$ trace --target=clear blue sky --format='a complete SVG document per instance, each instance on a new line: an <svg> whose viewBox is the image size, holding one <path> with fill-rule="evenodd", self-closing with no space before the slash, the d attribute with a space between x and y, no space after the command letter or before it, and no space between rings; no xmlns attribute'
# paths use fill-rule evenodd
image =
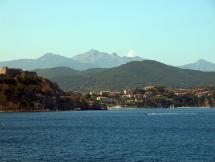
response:
<svg viewBox="0 0 215 162"><path fill-rule="evenodd" d="M107 52L116 52L120 55L126 55L130 50L134 50L136 54L144 58L153 59L166 63L174 65L180 65L186 63L195 61L200 58L206 59L215 63L215 0L0 0L0 61L22 58L36 58L48 52L56 53L71 57L76 54L85 52L92 48Z"/></svg>

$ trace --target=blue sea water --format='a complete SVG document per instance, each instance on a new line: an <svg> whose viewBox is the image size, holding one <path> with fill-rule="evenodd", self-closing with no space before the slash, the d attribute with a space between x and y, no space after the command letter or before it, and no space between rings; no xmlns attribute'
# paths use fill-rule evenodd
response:
<svg viewBox="0 0 215 162"><path fill-rule="evenodd" d="M184 162L215 162L215 109L203 109L198 108L194 109L153 109L106 111L83 111L61 112L22 113L0 113L0 162L6 161L13 162L20 161L24 162L39 161L49 161L53 162L64 161L72 161L76 162L83 161L99 162L112 161L120 162L129 161L134 162L138 161L151 162L175 162L179 161Z"/></svg>

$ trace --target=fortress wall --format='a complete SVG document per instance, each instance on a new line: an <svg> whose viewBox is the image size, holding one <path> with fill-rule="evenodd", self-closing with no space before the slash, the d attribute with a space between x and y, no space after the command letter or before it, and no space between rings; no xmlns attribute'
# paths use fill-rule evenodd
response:
<svg viewBox="0 0 215 162"><path fill-rule="evenodd" d="M21 76L23 77L27 76L28 77L33 77L37 76L37 73L35 72L24 71L20 69L9 68L5 67L0 67L0 75L5 75L11 77Z"/></svg>
<svg viewBox="0 0 215 162"><path fill-rule="evenodd" d="M0 67L0 76L1 74L6 75L7 68L5 67Z"/></svg>

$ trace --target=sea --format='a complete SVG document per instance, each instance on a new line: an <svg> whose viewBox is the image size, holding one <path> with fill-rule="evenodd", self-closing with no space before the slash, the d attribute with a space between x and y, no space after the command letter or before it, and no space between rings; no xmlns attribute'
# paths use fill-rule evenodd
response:
<svg viewBox="0 0 215 162"><path fill-rule="evenodd" d="M211 108L189 108L167 109L131 109L99 111L76 111L54 112L12 113L0 113L0 161L3 162L62 162L113 162L191 162L215 162L215 109Z"/></svg>

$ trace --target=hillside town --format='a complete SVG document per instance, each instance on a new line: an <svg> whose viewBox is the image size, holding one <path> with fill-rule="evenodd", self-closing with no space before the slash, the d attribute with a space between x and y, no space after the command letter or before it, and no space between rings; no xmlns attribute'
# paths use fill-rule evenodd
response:
<svg viewBox="0 0 215 162"><path fill-rule="evenodd" d="M90 102L98 102L99 104L103 104L110 108L110 109L115 108L123 108L127 107L140 108L169 108L192 107L215 107L215 87L199 88L189 88L185 89L179 88L168 88L160 86L148 86L141 89L140 88L123 90L124 91L110 91L90 92L85 94L77 93L79 92L74 93L74 92L70 95L79 98L84 98Z"/></svg>

